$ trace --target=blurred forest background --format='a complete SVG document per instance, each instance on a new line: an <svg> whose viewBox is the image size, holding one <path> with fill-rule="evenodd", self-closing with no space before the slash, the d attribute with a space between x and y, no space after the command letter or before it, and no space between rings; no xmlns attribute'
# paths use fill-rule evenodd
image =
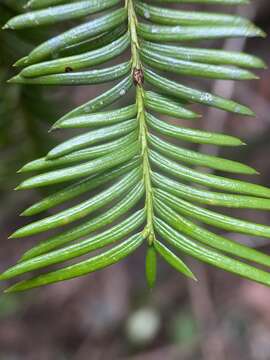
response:
<svg viewBox="0 0 270 360"><path fill-rule="evenodd" d="M143 249L127 260L103 271L79 279L17 295L5 295L0 292L0 360L116 360L120 359L141 360L270 360L270 289L187 259L200 281L195 284L186 280L163 263L159 263L159 274L156 287L151 292L147 289L144 278L144 253ZM12 65L15 60L25 55L34 45L49 37L56 30L43 28L15 33L0 31L0 216L1 236L0 271L16 261L21 253L38 240L7 240L8 235L25 221L17 215L43 195L37 192L14 192L13 188L23 179L16 171L25 163L46 153L62 134L48 134L49 127L62 114L92 97L100 88L43 88L8 85L5 81L15 73ZM186 83L210 89L221 95L228 96L247 104L257 113L257 119L236 117L216 110L204 111L201 128L228 132L244 139L249 144L244 149L222 152L222 156L227 156L255 167L262 175L255 181L270 186L270 70L261 72L259 81L245 83L219 82L211 83L185 79ZM269 65L270 55L270 38L246 40L238 39L210 44L234 50L243 50L261 56ZM252 19L266 32L270 34L270 0L254 0L251 4L238 9L226 7L227 12L236 11ZM21 10L25 0L0 0L0 26ZM239 236L235 240L257 247L266 252L270 252L269 240L259 239L254 242L251 237ZM270 224L270 213L245 211L245 217L254 221ZM204 5L183 6L183 8L210 9ZM203 151L215 153L216 149L203 147ZM243 216L243 210L240 215L236 210L235 216ZM211 10L224 9L212 6ZM1 291L8 284L1 284Z"/></svg>

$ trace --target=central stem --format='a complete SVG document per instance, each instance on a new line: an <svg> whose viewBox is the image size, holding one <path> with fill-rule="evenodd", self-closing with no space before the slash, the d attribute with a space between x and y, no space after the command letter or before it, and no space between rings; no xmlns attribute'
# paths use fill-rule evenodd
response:
<svg viewBox="0 0 270 360"><path fill-rule="evenodd" d="M155 239L153 224L153 191L151 181L151 169L149 161L148 151L147 134L148 132L145 115L144 100L143 77L143 68L140 60L138 36L137 35L137 22L138 22L133 3L133 0L126 0L126 5L128 12L129 32L130 30L131 42L132 70L134 82L136 86L137 119L139 124L139 139L141 147L141 153L143 165L143 177L146 195L145 205L147 217L147 223L143 233L147 238L149 246L151 245Z"/></svg>

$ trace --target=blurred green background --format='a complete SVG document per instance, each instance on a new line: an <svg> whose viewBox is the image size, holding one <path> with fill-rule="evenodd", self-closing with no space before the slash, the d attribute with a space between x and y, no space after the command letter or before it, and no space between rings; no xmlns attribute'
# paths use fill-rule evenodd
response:
<svg viewBox="0 0 270 360"><path fill-rule="evenodd" d="M18 295L0 295L0 360L116 360L120 359L143 360L239 360L270 360L270 289L208 267L187 259L200 281L196 285L186 280L163 263L159 264L158 283L153 291L147 289L144 278L144 251L141 250L127 260L101 272L79 279ZM0 31L0 213L1 235L0 271L16 261L21 253L38 240L7 240L8 235L16 228L26 222L17 214L43 195L38 192L14 192L13 188L23 179L16 172L23 164L45 154L62 135L48 134L49 127L59 116L93 96L101 88L59 88L51 89L10 85L5 83L15 72L12 65L17 59L23 56L36 44L50 36L56 29L42 29L16 32ZM270 86L270 70L261 72L261 80L254 82L233 84L229 82L204 83L205 88L211 88L221 95L232 95L236 99L250 105L258 115L256 119L240 118L217 111L205 111L200 126L213 130L222 129L246 140L249 144L245 148L221 154L245 162L258 169L262 175L258 181L269 186L270 182ZM266 32L270 33L270 0L260 0L236 10L251 18ZM252 39L245 41L237 39L217 44L230 49L242 49L262 57L269 64L270 40ZM20 11L25 1L0 0L0 26ZM262 238L254 242L252 238L231 234L232 238L270 253L270 242ZM245 211L246 219L269 224L270 214L260 212ZM209 9L202 5L196 5L196 9ZM203 86L200 82L192 81L192 85ZM236 11L229 7L227 11ZM8 284L2 284L0 290Z"/></svg>

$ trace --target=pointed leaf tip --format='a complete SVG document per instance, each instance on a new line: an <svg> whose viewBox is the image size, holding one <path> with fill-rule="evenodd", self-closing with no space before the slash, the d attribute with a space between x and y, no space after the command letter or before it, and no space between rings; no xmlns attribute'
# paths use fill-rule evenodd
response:
<svg viewBox="0 0 270 360"><path fill-rule="evenodd" d="M26 56L16 61L13 65L13 67L22 67L27 65L28 63L28 57Z"/></svg>
<svg viewBox="0 0 270 360"><path fill-rule="evenodd" d="M21 76L17 75L13 77L8 80L7 79L7 83L19 83L20 81L19 82L20 78L20 77Z"/></svg>
<svg viewBox="0 0 270 360"><path fill-rule="evenodd" d="M59 125L56 121L56 123L52 125L48 131L50 133L56 130L59 130L60 129L60 125L59 127L60 123Z"/></svg>
<svg viewBox="0 0 270 360"><path fill-rule="evenodd" d="M24 211L18 215L21 217L25 217L29 216L29 214L28 216L26 211Z"/></svg>

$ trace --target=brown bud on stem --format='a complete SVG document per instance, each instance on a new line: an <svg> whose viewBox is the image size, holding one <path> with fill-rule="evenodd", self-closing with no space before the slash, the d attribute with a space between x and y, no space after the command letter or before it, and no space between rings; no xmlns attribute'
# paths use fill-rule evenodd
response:
<svg viewBox="0 0 270 360"><path fill-rule="evenodd" d="M140 85L138 86L142 86L144 82L144 74L142 69L138 69L136 67L133 71L133 81L135 86Z"/></svg>

